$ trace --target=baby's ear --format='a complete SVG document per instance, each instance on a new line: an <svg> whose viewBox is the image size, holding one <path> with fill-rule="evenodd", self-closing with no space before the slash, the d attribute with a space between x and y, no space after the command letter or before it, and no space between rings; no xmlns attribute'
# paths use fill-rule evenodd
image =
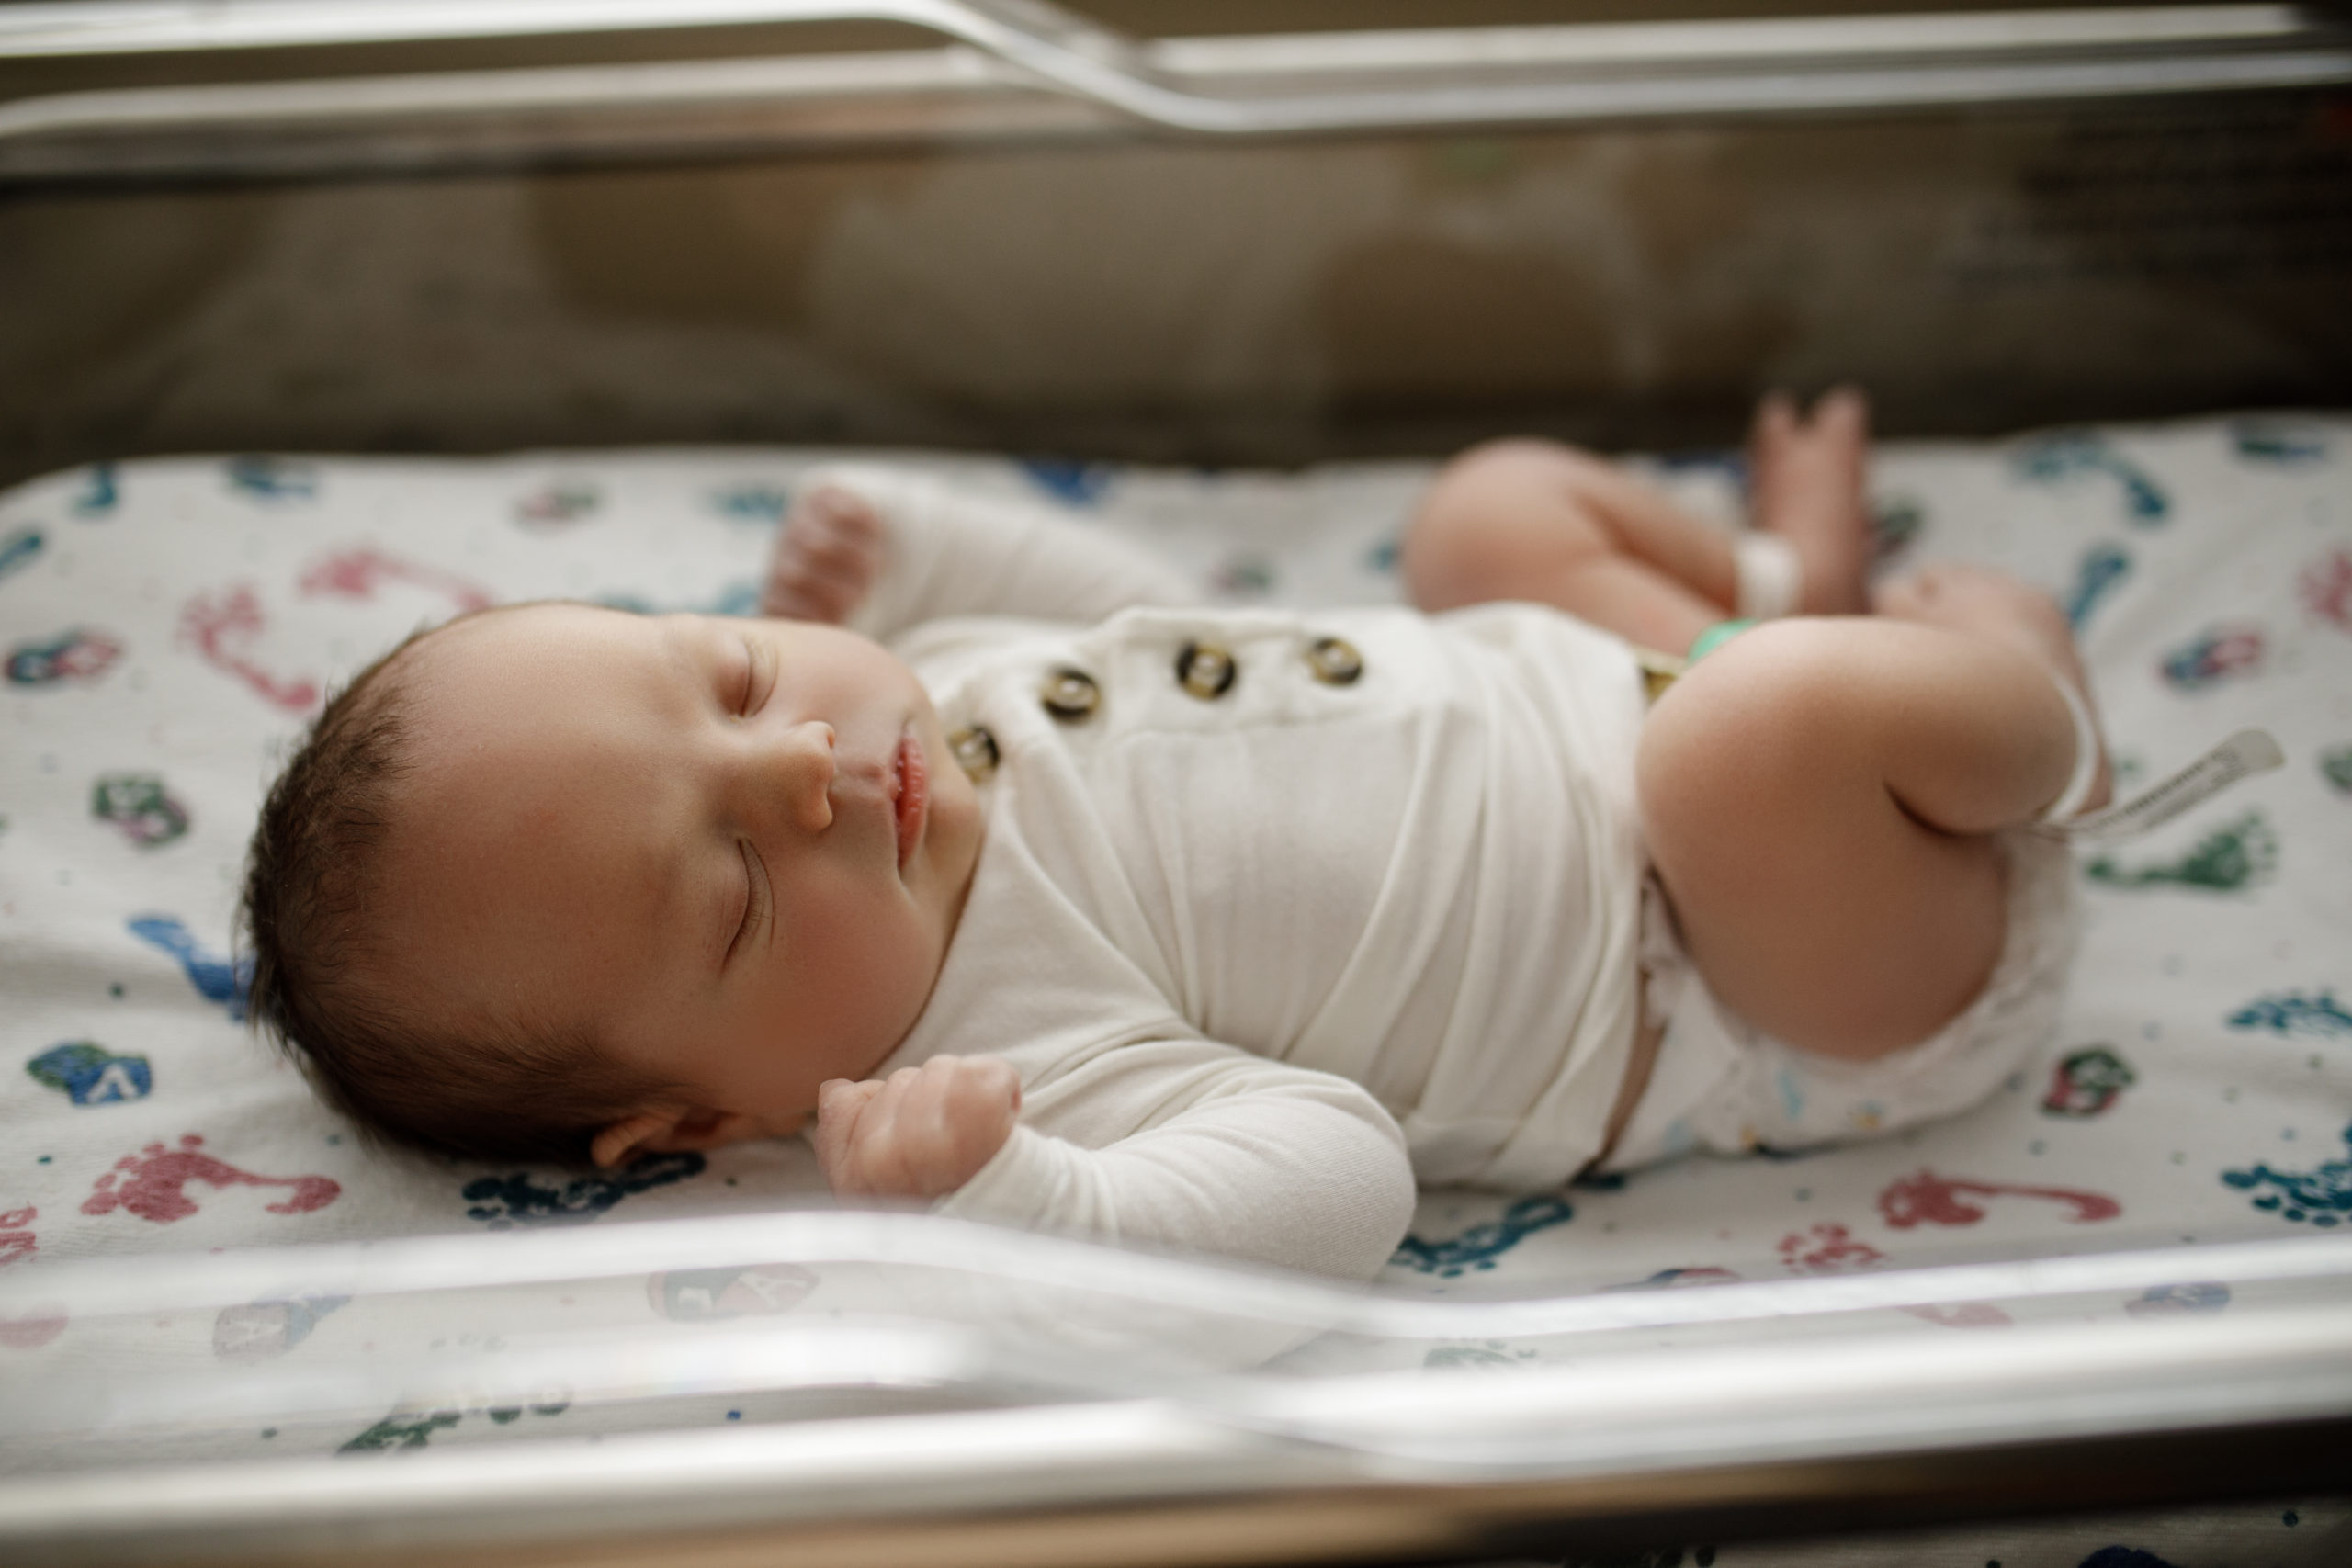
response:
<svg viewBox="0 0 2352 1568"><path fill-rule="evenodd" d="M701 1108L663 1108L636 1112L602 1129L591 1142L591 1157L599 1168L618 1168L646 1154L709 1150L738 1141L764 1135L764 1131L752 1116Z"/></svg>

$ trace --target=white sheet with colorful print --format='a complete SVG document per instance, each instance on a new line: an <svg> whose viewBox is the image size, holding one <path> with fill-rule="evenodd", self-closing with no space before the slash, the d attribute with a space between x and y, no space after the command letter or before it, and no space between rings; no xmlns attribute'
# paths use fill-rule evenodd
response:
<svg viewBox="0 0 2352 1568"><path fill-rule="evenodd" d="M0 1268L85 1255L573 1224L766 1202L818 1185L798 1142L653 1157L615 1176L426 1162L370 1154L245 1032L230 927L244 842L260 793L324 689L421 623L474 604L559 594L651 609L748 610L768 542L802 470L837 452L736 450L533 455L480 461L240 457L141 460L48 477L0 495ZM2090 925L2063 1039L1978 1112L1880 1144L1770 1162L1694 1159L1563 1194L1429 1194L1384 1283L1431 1294L1687 1283L1896 1266L1948 1257L2262 1235L2352 1223L2352 420L2268 414L2164 426L2039 434L1995 444L1890 444L1876 463L1875 492L1889 568L1953 558L1999 563L2058 594L2080 628L2127 790L2246 724L2272 729L2289 762L2141 840L2082 857ZM1336 465L1290 476L927 457L975 487L1048 500L1169 554L1221 600L1333 604L1395 599L1394 545L1427 464ZM186 1353L252 1361L337 1334L338 1300L292 1295L224 1312ZM392 1414L327 1446L368 1449L492 1437L509 1422ZM1736 462L1711 454L1653 469L1695 507L1727 519L1736 511ZM0 1371L73 1353L74 1323L40 1314L0 1323ZM2226 1285L2191 1279L2109 1307L2118 1314L2227 1311ZM1412 1352L1432 1368L1508 1364L1539 1351L1484 1341ZM2346 1537L2342 1508L2297 1533L2256 1509L2269 1555ZM1293 1353L1298 1371L1341 1366L1367 1352L1333 1341ZM2006 1545L2005 1562L2086 1562L2075 1547ZM745 1290L739 1307L788 1311L798 1291ZM1998 1325L1998 1307L1952 1310L1955 1333ZM641 1311L690 1313L656 1285ZM1782 1560L1725 1548L1724 1565Z"/></svg>

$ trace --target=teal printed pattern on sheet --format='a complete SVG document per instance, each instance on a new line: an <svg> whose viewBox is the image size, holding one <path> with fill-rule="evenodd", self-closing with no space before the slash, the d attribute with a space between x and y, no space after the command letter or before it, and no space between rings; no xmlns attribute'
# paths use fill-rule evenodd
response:
<svg viewBox="0 0 2352 1568"><path fill-rule="evenodd" d="M269 502L315 500L320 487L318 468L309 462L274 455L243 455L227 459L222 469L232 490L244 496Z"/></svg>
<svg viewBox="0 0 2352 1568"><path fill-rule="evenodd" d="M640 595L628 592L599 594L594 602L605 607L642 615L652 615L677 613L714 616L751 616L759 614L761 599L760 585L745 579L730 582L708 600L665 608Z"/></svg>
<svg viewBox="0 0 2352 1568"><path fill-rule="evenodd" d="M1051 457L1022 458L1019 466L1027 479L1057 502L1074 508L1086 509L1100 506L1113 485L1117 471L1110 464Z"/></svg>
<svg viewBox="0 0 2352 1568"><path fill-rule="evenodd" d="M1719 1267L1697 1266L1662 1269L1641 1280L1602 1287L1601 1293L1611 1293L1685 1288L1702 1285L1737 1282L1742 1277L1736 1271Z"/></svg>
<svg viewBox="0 0 2352 1568"><path fill-rule="evenodd" d="M117 465L109 460L93 465L85 476L84 488L70 505L74 516L89 520L100 520L111 515L119 505L120 498Z"/></svg>
<svg viewBox="0 0 2352 1568"><path fill-rule="evenodd" d="M2282 1036L2329 1039L2352 1038L2352 1015L2335 999L2332 987L2321 988L2315 995L2293 990L2259 997L2227 1018L2230 1028L2251 1031L2266 1029Z"/></svg>
<svg viewBox="0 0 2352 1568"><path fill-rule="evenodd" d="M2053 1068L2052 1081L2040 1107L2045 1114L2081 1119L2101 1115L2111 1108L2123 1090L2136 1083L2136 1076L2127 1062L2109 1046L2103 1044L2081 1048L2066 1055Z"/></svg>
<svg viewBox="0 0 2352 1568"><path fill-rule="evenodd" d="M2319 461L2327 456L2326 437L2317 429L2283 421L2265 419L2243 419L2233 422L2231 430L2235 454L2243 460L2255 463L2299 465Z"/></svg>
<svg viewBox="0 0 2352 1568"><path fill-rule="evenodd" d="M283 1355L308 1338L320 1321L349 1303L350 1297L339 1294L320 1294L281 1299L267 1299L225 1306L216 1316L211 1346L216 1358L232 1361L262 1361Z"/></svg>
<svg viewBox="0 0 2352 1568"><path fill-rule="evenodd" d="M1258 553L1246 553L1227 558L1212 569L1209 578L1211 590L1221 597L1238 599L1263 599L1274 593L1279 584L1279 569L1272 558Z"/></svg>
<svg viewBox="0 0 2352 1568"><path fill-rule="evenodd" d="M123 651L123 644L105 633L85 627L73 627L50 637L30 639L17 645L9 653L4 671L9 684L24 687L49 687L70 681L85 682L96 680L116 662Z"/></svg>
<svg viewBox="0 0 2352 1568"><path fill-rule="evenodd" d="M2309 1223L2318 1228L2332 1228L2352 1214L2352 1159L2325 1160L2310 1171L2278 1170L2263 1162L2244 1169L2224 1169L2219 1178L2229 1187L2256 1194L2250 1199L2253 1207L2295 1223ZM2352 1126L2344 1133L2345 1143L2352 1146Z"/></svg>
<svg viewBox="0 0 2352 1568"><path fill-rule="evenodd" d="M2319 765L2323 776L2336 793L2352 795L2352 746L2345 746L2321 753Z"/></svg>
<svg viewBox="0 0 2352 1568"><path fill-rule="evenodd" d="M481 1407L466 1410L446 1408L428 1412L395 1410L336 1450L340 1454L424 1448L435 1432L457 1427L467 1415L486 1415L495 1426L507 1426L521 1418L526 1408L532 1416L546 1417L561 1416L569 1407L568 1401Z"/></svg>
<svg viewBox="0 0 2352 1568"><path fill-rule="evenodd" d="M223 1006L231 1021L243 1021L253 973L253 960L248 956L232 961L214 954L199 944L177 917L153 914L131 918L126 924L131 934L177 958L190 983L203 998Z"/></svg>
<svg viewBox="0 0 2352 1568"><path fill-rule="evenodd" d="M2064 609L2071 626L2079 634L2096 605L2130 573L2132 558L2128 551L2112 543L2103 543L2087 549L2079 565L2075 584L2068 595Z"/></svg>
<svg viewBox="0 0 2352 1568"><path fill-rule="evenodd" d="M2127 869L2109 855L2095 858L2083 868L2085 876L2110 887L2133 888L2165 886L2211 892L2241 892L2267 880L2277 866L2277 840L2265 815L2257 809L2213 830L2178 859Z"/></svg>
<svg viewBox="0 0 2352 1568"><path fill-rule="evenodd" d="M461 1190L469 1218L487 1223L493 1231L522 1225L586 1224L603 1215L628 1196L696 1177L707 1168L704 1155L689 1151L648 1155L615 1173L577 1176L560 1188L541 1184L526 1170L501 1177L485 1176L468 1182Z"/></svg>
<svg viewBox="0 0 2352 1568"><path fill-rule="evenodd" d="M459 1411L449 1410L413 1415L393 1412L341 1446L337 1452L347 1453L424 1448L434 1431L456 1426L462 1417Z"/></svg>
<svg viewBox="0 0 2352 1568"><path fill-rule="evenodd" d="M1885 564L1917 540L1927 527L1928 513L1925 503L1913 496L1900 495L1872 499L1871 505L1871 523L1877 563Z"/></svg>
<svg viewBox="0 0 2352 1568"><path fill-rule="evenodd" d="M2125 1303L2126 1315L2140 1317L2188 1314L2209 1314L2223 1311L2233 1297L2229 1287L2222 1282L2204 1281L2148 1287L2139 1298Z"/></svg>
<svg viewBox="0 0 2352 1568"><path fill-rule="evenodd" d="M2029 445L2015 459L2017 470L2024 477L2042 483L2056 483L2086 473L2109 475L2120 489L2127 520L2134 526L2148 527L2163 525L2170 515L2171 504L2168 495L2143 469L2114 451L2103 437L2089 432L2068 432L2048 436Z"/></svg>
<svg viewBox="0 0 2352 1568"><path fill-rule="evenodd" d="M134 843L148 849L173 842L187 834L190 818L185 807L169 792L160 775L149 773L118 773L100 775L92 787L91 810L94 818L113 823Z"/></svg>
<svg viewBox="0 0 2352 1568"><path fill-rule="evenodd" d="M92 1106L133 1101L146 1098L153 1089L153 1075L149 1060L141 1055L118 1055L87 1040L58 1043L26 1062L27 1074L45 1086L64 1092L75 1106Z"/></svg>
<svg viewBox="0 0 2352 1568"><path fill-rule="evenodd" d="M2183 693L2201 692L2227 680L2249 676L2259 671L2265 660L2266 638L2260 627L2241 626L2211 627L2164 657L2159 671L2167 684Z"/></svg>
<svg viewBox="0 0 2352 1568"><path fill-rule="evenodd" d="M1474 1225L1454 1238L1431 1242L1408 1234L1390 1262L1444 1278L1458 1277L1467 1269L1492 1269L1496 1259L1517 1246L1532 1234L1570 1222L1575 1213L1572 1206L1564 1199L1544 1193L1513 1201L1498 1221Z"/></svg>
<svg viewBox="0 0 2352 1568"><path fill-rule="evenodd" d="M762 524L779 524L790 507L790 491L778 485L758 482L749 482L715 489L708 493L707 499L713 510L722 516L734 521Z"/></svg>
<svg viewBox="0 0 2352 1568"><path fill-rule="evenodd" d="M17 530L0 538L0 580L31 565L45 547L45 536L38 527L28 527Z"/></svg>

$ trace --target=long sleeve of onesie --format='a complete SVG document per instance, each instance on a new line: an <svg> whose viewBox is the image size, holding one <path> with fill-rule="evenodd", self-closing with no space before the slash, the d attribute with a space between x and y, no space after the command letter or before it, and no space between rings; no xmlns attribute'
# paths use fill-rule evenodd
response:
<svg viewBox="0 0 2352 1568"><path fill-rule="evenodd" d="M938 477L877 466L831 465L809 473L808 485L837 484L865 499L880 514L886 532L883 570L849 622L851 628L887 643L922 624L976 615L1090 625L1133 605L1186 605L1195 597L1168 565L1106 533L1033 502L964 493Z"/></svg>
<svg viewBox="0 0 2352 1568"><path fill-rule="evenodd" d="M1094 1050L1029 1090L1022 1124L989 1166L938 1207L942 1213L1161 1247L1180 1247L1350 1279L1366 1279L1385 1264L1410 1220L1417 1190L1401 1132L1366 1091L1332 1075L1301 1069L1201 1040L1155 1040Z"/></svg>

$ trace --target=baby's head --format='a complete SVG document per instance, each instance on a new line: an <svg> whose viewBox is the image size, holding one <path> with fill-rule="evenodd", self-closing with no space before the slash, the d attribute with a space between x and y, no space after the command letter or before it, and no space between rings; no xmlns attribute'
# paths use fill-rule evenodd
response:
<svg viewBox="0 0 2352 1568"><path fill-rule="evenodd" d="M639 1153L694 1149L796 1130L827 1078L865 1077L906 1035L927 999L962 907L981 838L978 803L912 671L874 643L838 628L799 622L636 615L578 604L543 604L478 613L413 639L366 671L330 705L264 806L246 887L256 1021L300 1053L321 1092L364 1124L407 1144L470 1156L622 1162Z"/></svg>

